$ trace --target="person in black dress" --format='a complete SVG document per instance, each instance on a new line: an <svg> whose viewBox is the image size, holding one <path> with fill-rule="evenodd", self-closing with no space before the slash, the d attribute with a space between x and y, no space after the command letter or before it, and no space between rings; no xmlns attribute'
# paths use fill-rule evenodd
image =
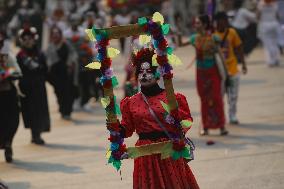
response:
<svg viewBox="0 0 284 189"><path fill-rule="evenodd" d="M21 43L21 49L17 56L17 60L20 67L22 71L23 77L19 81L19 87L24 96L20 98L22 115L24 123L25 128L30 128L32 136L32 143L42 145L46 142L41 138L41 133L44 132L50 131L50 118L49 114L47 96L45 83L47 70L46 59L43 53L38 49L37 44L38 35L35 28L31 27L32 28L21 29L19 32L19 39Z"/></svg>
<svg viewBox="0 0 284 189"><path fill-rule="evenodd" d="M48 73L48 80L54 88L54 89L59 107L59 111L63 119L70 120L71 116L72 108L75 97L75 87L73 82L74 80L74 71L76 62L78 57L75 51L69 43L65 41L63 37L62 32L58 27L52 27L50 35L50 44L46 52L48 68L49 72Z"/></svg>
<svg viewBox="0 0 284 189"><path fill-rule="evenodd" d="M2 34L0 34L0 122L1 120L0 127L0 149L5 149L5 159L7 163L11 163L13 159L12 156L13 156L12 145L13 139L16 133L19 123L19 112L17 92L13 81L21 76L21 71L17 63L15 58L9 52L8 42L4 39Z"/></svg>

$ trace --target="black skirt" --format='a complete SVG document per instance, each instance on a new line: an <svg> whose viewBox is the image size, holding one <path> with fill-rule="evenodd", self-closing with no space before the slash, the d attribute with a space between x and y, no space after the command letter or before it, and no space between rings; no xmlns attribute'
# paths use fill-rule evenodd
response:
<svg viewBox="0 0 284 189"><path fill-rule="evenodd" d="M0 148L4 148L6 144L12 144L13 139L18 128L19 122L19 113L18 100L16 90L14 86L11 90L7 91L0 91Z"/></svg>

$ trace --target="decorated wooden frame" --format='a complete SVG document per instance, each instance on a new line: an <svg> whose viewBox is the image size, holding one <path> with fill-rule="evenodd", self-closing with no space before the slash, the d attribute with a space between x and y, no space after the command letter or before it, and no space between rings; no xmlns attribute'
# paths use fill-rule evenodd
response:
<svg viewBox="0 0 284 189"><path fill-rule="evenodd" d="M145 44L152 41L156 53L152 59L152 63L159 67L161 77L163 77L168 104L161 102L166 112L167 116L176 120L178 113L178 106L175 95L172 81L173 75L172 71L173 69L172 65L178 65L182 63L179 58L173 54L173 48L168 46L165 36L170 32L170 25L164 23L164 18L160 13L156 12L151 19L145 17L139 18L137 24L121 26L115 26L110 28L98 29L94 27L91 29L87 29L86 32L90 40L95 42L98 53L95 61L85 66L91 69L100 69L102 73L100 81L103 87L104 93L104 98L101 99L102 105L106 111L107 127L110 132L110 136L109 139L111 143L107 155L108 163L111 163L118 171L121 166L121 160L126 156L129 158L135 158L146 154L157 153L157 148L160 153L167 154L163 156L167 158L169 154L175 159L189 156L188 150L183 149L178 152L172 149L173 144L166 143L164 144L160 143L152 145L152 148L149 146L127 148L124 143L124 139L120 136L120 124L117 115L121 114L119 107L116 101L116 97L113 90L118 84L117 78L114 75L112 67L112 59L119 54L118 50L108 46L111 39L115 39L137 35L140 35L139 38L140 43ZM191 126L191 122L185 120L175 122L176 127L187 128ZM180 136L184 136L182 132ZM161 145L165 147L160 148ZM138 153L142 151L145 153Z"/></svg>

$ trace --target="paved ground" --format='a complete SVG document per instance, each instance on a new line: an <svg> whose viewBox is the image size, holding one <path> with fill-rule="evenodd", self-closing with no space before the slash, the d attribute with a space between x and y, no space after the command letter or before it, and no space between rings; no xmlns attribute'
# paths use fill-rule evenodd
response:
<svg viewBox="0 0 284 189"><path fill-rule="evenodd" d="M197 148L195 155L197 159L190 164L202 189L282 189L284 184L284 64L284 60L279 68L268 68L264 63L264 57L262 49L258 49L248 59L249 74L242 77L239 104L239 118L242 124L238 126L228 126L231 135L224 137L218 136L218 132L214 132L212 136L206 137L199 137L198 132L200 123L199 102L195 87L195 74L194 67L189 70L185 70L186 65L176 69L175 83L176 91L186 94L195 121L194 126L189 134L196 144ZM50 110L52 121L52 133L43 135L48 145L41 147L30 144L30 131L23 129L22 122L15 138L14 148L15 154L15 163L6 165L2 153L0 157L0 178L6 182L13 189L95 189L132 188L132 178L133 160L124 160L122 170L122 182L118 173L111 166L106 165L105 152L107 144L107 132L104 125L105 116L104 111L98 103L93 103L94 113L73 113L74 122L62 121L57 111L57 107L52 89L48 87ZM177 50L176 54L186 63L191 61L194 51L189 47ZM123 58L117 58L114 63L119 79L123 81ZM214 140L216 144L208 147L205 142L210 139ZM133 145L135 138L126 141L128 145ZM116 92L120 98L123 92L119 88Z"/></svg>

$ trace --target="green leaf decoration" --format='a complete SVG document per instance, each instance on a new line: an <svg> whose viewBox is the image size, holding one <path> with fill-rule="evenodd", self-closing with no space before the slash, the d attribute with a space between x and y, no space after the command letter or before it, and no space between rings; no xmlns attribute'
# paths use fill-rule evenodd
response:
<svg viewBox="0 0 284 189"><path fill-rule="evenodd" d="M117 87L119 83L118 82L117 78L115 77L116 76L112 77L112 84L113 88Z"/></svg>
<svg viewBox="0 0 284 189"><path fill-rule="evenodd" d="M103 38L108 38L108 34L106 30L103 30L99 33L103 34L101 35L105 37Z"/></svg>
<svg viewBox="0 0 284 189"><path fill-rule="evenodd" d="M114 158L112 156L108 159L108 163L113 163L114 162Z"/></svg>
<svg viewBox="0 0 284 189"><path fill-rule="evenodd" d="M188 120L183 120L179 123L181 124L183 128L190 128L192 126L192 122Z"/></svg>
<svg viewBox="0 0 284 189"><path fill-rule="evenodd" d="M114 160L113 163L114 168L115 167L117 171L120 169L122 162L121 164L121 160Z"/></svg>
<svg viewBox="0 0 284 189"><path fill-rule="evenodd" d="M190 158L190 154L188 148L185 147L181 153L182 153L182 157L186 159L189 159Z"/></svg>
<svg viewBox="0 0 284 189"><path fill-rule="evenodd" d="M162 101L160 101L160 102L165 110L166 110L167 113L170 113L170 109L169 105L165 103Z"/></svg>
<svg viewBox="0 0 284 189"><path fill-rule="evenodd" d="M138 24L141 26L145 25L147 22L147 21L146 17L142 17L138 19Z"/></svg>
<svg viewBox="0 0 284 189"><path fill-rule="evenodd" d="M166 52L167 50L167 54L171 55L173 52L173 48L171 47L167 47Z"/></svg>
<svg viewBox="0 0 284 189"><path fill-rule="evenodd" d="M160 78L160 72L156 71L154 76L156 79Z"/></svg>
<svg viewBox="0 0 284 189"><path fill-rule="evenodd" d="M121 113L119 105L116 103L115 106L115 114L117 115L121 115Z"/></svg>
<svg viewBox="0 0 284 189"><path fill-rule="evenodd" d="M164 35L167 35L169 33L170 29L170 25L168 24L163 24L162 27L162 31Z"/></svg>
<svg viewBox="0 0 284 189"><path fill-rule="evenodd" d="M179 159L181 156L181 152L175 151L174 152L172 155L172 158L175 160Z"/></svg>
<svg viewBox="0 0 284 189"><path fill-rule="evenodd" d="M92 33L95 38L98 33L97 31L98 31L94 25L91 30L92 30Z"/></svg>

